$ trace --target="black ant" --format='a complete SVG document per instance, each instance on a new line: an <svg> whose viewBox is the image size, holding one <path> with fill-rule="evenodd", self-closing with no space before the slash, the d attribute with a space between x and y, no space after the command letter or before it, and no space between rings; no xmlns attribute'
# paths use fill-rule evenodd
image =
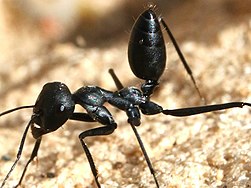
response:
<svg viewBox="0 0 251 188"><path fill-rule="evenodd" d="M187 116L220 110L237 107L250 106L251 108L251 103L238 102L234 102L177 109L165 109L150 100L150 98L159 82L159 79L163 73L165 66L166 55L165 44L160 26L161 23L171 39L177 51L179 56L191 78L200 96L201 96L190 69L183 56L172 34L163 19L157 17L151 5L150 7L139 16L132 29L129 43L128 54L130 67L136 77L143 79L145 83L141 85L141 91L135 87L124 87L112 69L109 70L118 90L114 92L106 90L97 86L86 86L82 87L72 94L67 86L60 82L54 82L45 84L36 101L35 105L23 106L6 111L0 114L0 116L25 108L33 108L33 112L30 120L24 131L15 161L2 183L1 188L4 186L11 173L14 169L21 156L27 133L30 127L33 136L36 140L34 148L28 161L25 166L20 179L16 187L21 184L29 164L37 156L43 135L54 131L61 127L68 119L86 122L98 122L104 126L84 131L80 134L79 138L90 165L97 187L101 187L98 178L98 173L91 154L84 140L86 137L106 135L112 134L117 127L117 125L112 115L104 105L107 102L117 108L126 112L128 118L128 122L131 126L135 134L146 161L157 187L160 187L153 167L138 133L136 127L140 125L140 111L145 115L152 115L161 113L166 115L177 116ZM76 104L81 105L86 111L86 113L73 112Z"/></svg>

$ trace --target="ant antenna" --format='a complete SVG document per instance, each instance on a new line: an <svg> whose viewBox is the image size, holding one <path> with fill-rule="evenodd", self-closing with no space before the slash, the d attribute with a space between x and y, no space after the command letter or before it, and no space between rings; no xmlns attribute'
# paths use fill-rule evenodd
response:
<svg viewBox="0 0 251 188"><path fill-rule="evenodd" d="M0 112L0 116L7 115L5 114L11 113L18 110L23 109L30 108L34 108L35 105L25 105L27 106L22 106L18 107L5 111L1 113Z"/></svg>

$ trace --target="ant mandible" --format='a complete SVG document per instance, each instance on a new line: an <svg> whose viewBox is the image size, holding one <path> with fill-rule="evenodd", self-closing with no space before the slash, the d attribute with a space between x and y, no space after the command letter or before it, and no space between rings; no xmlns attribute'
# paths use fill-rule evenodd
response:
<svg viewBox="0 0 251 188"><path fill-rule="evenodd" d="M166 51L163 36L160 25L160 22L168 34L185 68L192 80L199 95L201 95L193 77L192 73L173 36L167 25L162 18L158 18L154 11L154 7L151 6L141 14L136 21L132 29L128 50L128 58L131 69L135 76L145 81L140 90L135 87L124 87L112 69L109 70L118 90L114 92L95 86L86 86L82 87L72 94L69 89L64 83L56 82L46 83L39 95L34 105L22 106L1 113L0 116L10 113L17 110L28 108L33 108L33 112L30 120L24 131L15 161L2 183L0 188L3 188L11 173L14 169L21 156L26 136L30 127L33 136L36 140L35 145L31 154L30 158L26 164L20 179L16 187L21 184L30 163L37 155L42 139L42 135L55 131L60 127L68 120L73 120L85 122L97 122L103 125L103 126L82 132L79 136L80 141L86 155L97 186L101 187L98 178L98 173L91 154L84 140L86 137L106 135L112 134L117 127L117 125L112 115L104 105L106 102L117 108L126 112L128 118L128 122L131 126L135 134L157 188L159 184L155 174L155 171L148 156L142 141L135 127L140 125L140 111L145 115L152 115L162 113L162 114L181 117L231 108L247 106L251 107L251 103L239 102L233 102L221 104L199 106L187 108L173 109L164 109L159 105L151 101L150 98L153 93L155 88L159 85L159 80L164 71L166 64ZM86 110L86 113L73 112L76 104L78 104Z"/></svg>

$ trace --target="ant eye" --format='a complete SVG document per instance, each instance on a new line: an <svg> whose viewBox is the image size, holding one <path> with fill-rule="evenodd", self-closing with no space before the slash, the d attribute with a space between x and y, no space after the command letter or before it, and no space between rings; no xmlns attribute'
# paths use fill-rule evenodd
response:
<svg viewBox="0 0 251 188"><path fill-rule="evenodd" d="M66 107L62 104L61 104L55 108L55 112L59 114L65 111Z"/></svg>
<svg viewBox="0 0 251 188"><path fill-rule="evenodd" d="M55 109L57 114L62 114L62 113L67 111L67 107L63 104L59 104L56 108L57 109Z"/></svg>
<svg viewBox="0 0 251 188"><path fill-rule="evenodd" d="M65 106L63 105L61 105L59 109L61 113L62 112L65 110Z"/></svg>

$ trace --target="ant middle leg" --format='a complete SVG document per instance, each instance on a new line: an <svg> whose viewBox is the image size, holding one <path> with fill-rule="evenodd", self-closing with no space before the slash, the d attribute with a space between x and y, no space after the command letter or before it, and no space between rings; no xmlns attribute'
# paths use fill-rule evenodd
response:
<svg viewBox="0 0 251 188"><path fill-rule="evenodd" d="M95 166L93 158L89 150L87 145L84 141L84 140L86 137L95 136L99 136L112 134L117 127L117 125L114 121L110 113L105 107L101 106L102 107L96 107L95 114L92 114L96 117L94 119L98 121L100 123L107 126L105 126L92 129L82 132L79 136L80 141L83 148L87 157L92 172L96 183L98 188L102 187L101 186L98 180L98 172L96 166ZM90 112L92 107L89 106L87 110L90 110Z"/></svg>

